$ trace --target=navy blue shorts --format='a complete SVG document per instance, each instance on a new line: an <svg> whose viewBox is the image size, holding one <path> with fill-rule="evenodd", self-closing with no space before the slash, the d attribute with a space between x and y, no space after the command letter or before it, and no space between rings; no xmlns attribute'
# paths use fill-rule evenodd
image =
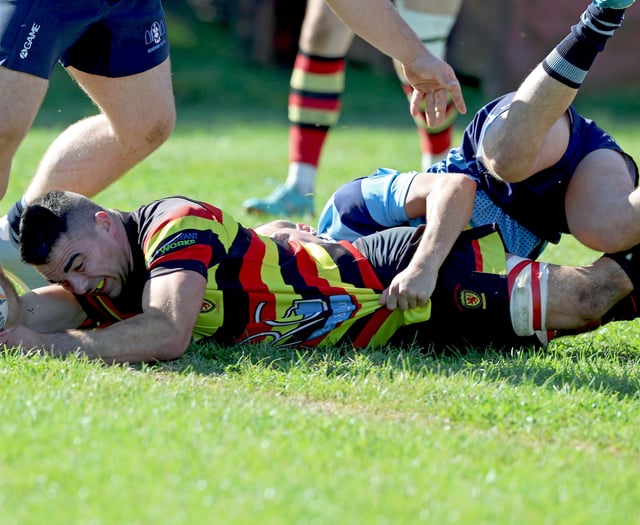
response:
<svg viewBox="0 0 640 525"><path fill-rule="evenodd" d="M395 227L361 237L355 240L353 244L366 258L371 264L384 287L388 286L396 275L406 267L416 249L425 227L416 228L412 227Z"/></svg>
<svg viewBox="0 0 640 525"><path fill-rule="evenodd" d="M438 281L432 297L431 318L427 321L402 327L391 340L391 344L409 344L416 343L425 348L431 347L439 349L450 346L459 347L470 344L501 348L534 345L539 343L535 337L520 337L515 334L511 325L508 286L506 274L477 271L477 241L496 231L492 224L463 231L439 271ZM406 266L415 252L425 227L396 227L359 238L353 244L371 263L383 285L388 286L395 275ZM504 250L495 256L505 257Z"/></svg>
<svg viewBox="0 0 640 525"><path fill-rule="evenodd" d="M0 66L48 79L59 60L64 67L71 66L86 73L110 77L122 77L144 72L162 63L169 55L169 48L164 11L159 0L0 0Z"/></svg>

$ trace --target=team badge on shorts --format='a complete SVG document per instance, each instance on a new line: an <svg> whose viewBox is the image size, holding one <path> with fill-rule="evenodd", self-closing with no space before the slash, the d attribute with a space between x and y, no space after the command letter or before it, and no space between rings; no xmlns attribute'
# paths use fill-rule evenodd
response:
<svg viewBox="0 0 640 525"><path fill-rule="evenodd" d="M469 290L459 290L459 303L463 308L472 309L479 309L477 308L486 309L486 299L484 294L479 293Z"/></svg>
<svg viewBox="0 0 640 525"><path fill-rule="evenodd" d="M150 27L145 32L145 44L150 48L146 51L149 53L156 50L164 44L166 40L166 28L163 21L157 21L152 23Z"/></svg>

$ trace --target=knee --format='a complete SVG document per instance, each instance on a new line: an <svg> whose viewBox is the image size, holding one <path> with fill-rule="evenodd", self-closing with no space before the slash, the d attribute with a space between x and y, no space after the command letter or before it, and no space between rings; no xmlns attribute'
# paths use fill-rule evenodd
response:
<svg viewBox="0 0 640 525"><path fill-rule="evenodd" d="M17 125L9 119L0 119L0 154L3 152L10 151L14 152L18 147L28 132L29 126L25 123Z"/></svg>
<svg viewBox="0 0 640 525"><path fill-rule="evenodd" d="M350 29L327 7L321 16L317 17L309 24L304 24L300 38L300 47L308 53L315 54L340 55L345 53L353 37Z"/></svg>
<svg viewBox="0 0 640 525"><path fill-rule="evenodd" d="M149 122L145 133L144 134L145 141L154 149L158 147L166 141L170 136L175 128L176 118L175 109Z"/></svg>
<svg viewBox="0 0 640 525"><path fill-rule="evenodd" d="M527 153L530 150L518 143L518 138L514 137L509 134L498 134L494 132L486 134L483 140L481 155L482 162L492 175L497 178L506 182L520 182L526 179L530 174L530 168L532 160Z"/></svg>
<svg viewBox="0 0 640 525"><path fill-rule="evenodd" d="M176 121L176 115L175 108L167 108L163 111L154 113L138 120L134 126L125 126L125 130L120 133L126 134L126 143L133 145L136 144L138 148L150 151L154 150L164 143L170 136L174 129Z"/></svg>
<svg viewBox="0 0 640 525"><path fill-rule="evenodd" d="M4 196L7 190L9 175L14 157L16 152L24 138L28 128L23 128L7 125L7 123L0 122L0 198Z"/></svg>

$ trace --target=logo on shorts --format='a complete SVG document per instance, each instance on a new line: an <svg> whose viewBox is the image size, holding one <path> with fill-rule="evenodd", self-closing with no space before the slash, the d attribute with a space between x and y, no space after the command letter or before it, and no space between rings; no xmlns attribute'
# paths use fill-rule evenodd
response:
<svg viewBox="0 0 640 525"><path fill-rule="evenodd" d="M34 23L32 26L20 52L19 55L21 59L25 59L29 56L29 51L33 45L33 43L41 26Z"/></svg>
<svg viewBox="0 0 640 525"><path fill-rule="evenodd" d="M484 295L468 290L461 290L459 294L459 300L462 307L469 309L486 308L486 303Z"/></svg>
<svg viewBox="0 0 640 525"><path fill-rule="evenodd" d="M152 46L147 50L148 54L159 48L166 40L166 29L163 21L156 21L151 24L150 28L145 31L145 44L148 46Z"/></svg>

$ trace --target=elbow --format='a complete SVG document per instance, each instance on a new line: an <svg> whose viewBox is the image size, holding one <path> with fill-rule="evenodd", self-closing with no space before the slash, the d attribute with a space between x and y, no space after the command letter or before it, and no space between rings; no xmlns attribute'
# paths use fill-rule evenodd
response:
<svg viewBox="0 0 640 525"><path fill-rule="evenodd" d="M122 355L116 360L120 362L139 363L149 363L171 361L180 358L186 351L191 341L191 333L186 334L176 330L170 325L172 329L165 329L157 331L155 336L148 339L140 346L136 349L132 349L131 355Z"/></svg>
<svg viewBox="0 0 640 525"><path fill-rule="evenodd" d="M164 338L163 342L159 343L156 349L154 360L161 361L171 361L180 358L186 351L191 341L191 333L187 334L174 334L171 336Z"/></svg>
<svg viewBox="0 0 640 525"><path fill-rule="evenodd" d="M463 191L469 195L474 196L477 189L477 185L476 181L465 175L460 174L459 184Z"/></svg>

